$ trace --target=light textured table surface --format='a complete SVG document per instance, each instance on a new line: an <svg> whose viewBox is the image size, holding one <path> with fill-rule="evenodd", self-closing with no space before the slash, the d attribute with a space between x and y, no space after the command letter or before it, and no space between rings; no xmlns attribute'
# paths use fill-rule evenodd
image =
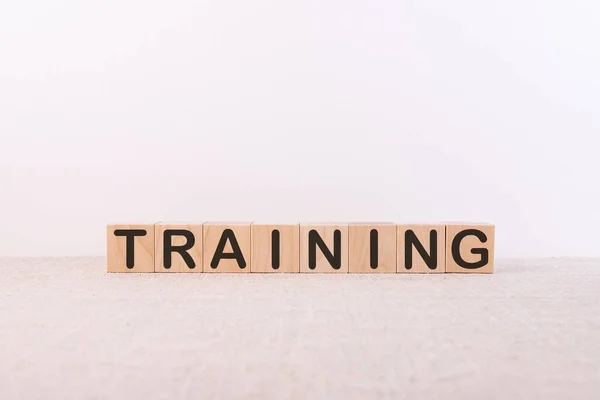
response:
<svg viewBox="0 0 600 400"><path fill-rule="evenodd" d="M346 275L106 274L104 258L0 258L0 399L113 399L284 398L507 399L600 399L600 260L582 259L498 260L494 275Z"/></svg>

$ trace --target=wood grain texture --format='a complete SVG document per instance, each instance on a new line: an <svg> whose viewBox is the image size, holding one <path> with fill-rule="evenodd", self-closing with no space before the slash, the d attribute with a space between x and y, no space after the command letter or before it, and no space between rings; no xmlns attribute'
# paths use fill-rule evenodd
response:
<svg viewBox="0 0 600 400"><path fill-rule="evenodd" d="M493 273L494 267L494 256L495 226L491 224L455 223L446 225L447 238L446 243L446 272L451 273ZM469 265L471 268L464 267Z"/></svg>
<svg viewBox="0 0 600 400"><path fill-rule="evenodd" d="M322 223L314 224L300 224L300 273L348 273L348 224L340 223ZM340 261L338 269L334 268L325 255L319 246L314 246L315 252L315 261L314 268L311 269L309 255L310 250L309 241L309 235L311 235L311 231L315 231L322 240L331 254L338 256ZM339 254L335 254L334 237L339 230L340 240Z"/></svg>
<svg viewBox="0 0 600 400"><path fill-rule="evenodd" d="M203 265L202 261L203 255L203 224L156 223L155 226L155 272L169 272L173 273L190 272L200 273L203 272ZM169 268L166 268L165 261L165 231L182 231L182 230L190 233L193 237L193 244L191 248L185 251L191 259L186 261L182 255L175 251L171 251L171 264ZM188 243L188 238L182 235L172 235L170 238L171 242L171 246L182 246L191 245L192 243ZM192 264L188 265L191 260Z"/></svg>
<svg viewBox="0 0 600 400"><path fill-rule="evenodd" d="M441 224L400 224L397 228L397 272L402 273L446 273L446 260L445 225ZM415 237L421 245L429 258L432 258L426 260L419 252L413 242ZM426 263L430 261L431 267ZM434 237L432 242L432 231Z"/></svg>
<svg viewBox="0 0 600 400"><path fill-rule="evenodd" d="M217 223L205 223L203 226L203 273L209 273L229 272L248 273L251 271L251 223L236 223L221 222ZM227 232L232 234L239 247L239 251L235 254L241 254L241 259L223 258L216 263L215 254L218 248L220 242L224 242L223 254L230 255L234 253L234 248Z"/></svg>
<svg viewBox="0 0 600 400"><path fill-rule="evenodd" d="M154 272L154 224L113 224L107 226L107 272L123 272L127 273L150 272ZM127 238L124 236L116 236L121 231L130 231L133 230L144 232L144 236L138 236L133 239L133 254L128 255L132 258L133 265L127 266Z"/></svg>
<svg viewBox="0 0 600 400"><path fill-rule="evenodd" d="M396 225L392 223L349 223L349 273L396 273ZM374 259L372 256L372 251L377 255ZM372 250L371 243L377 246ZM371 239L374 234L376 238ZM371 233L376 230L376 234Z"/></svg>
<svg viewBox="0 0 600 400"><path fill-rule="evenodd" d="M251 228L252 238L252 252L251 272L268 273L299 273L299 259L300 255L299 248L299 224L252 224ZM275 248L275 261L273 255L273 234L274 230L279 243L278 250Z"/></svg>

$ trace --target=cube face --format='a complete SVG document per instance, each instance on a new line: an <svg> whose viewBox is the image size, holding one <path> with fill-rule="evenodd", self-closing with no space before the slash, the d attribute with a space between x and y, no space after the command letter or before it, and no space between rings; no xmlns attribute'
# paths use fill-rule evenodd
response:
<svg viewBox="0 0 600 400"><path fill-rule="evenodd" d="M305 273L348 273L348 224L325 224L300 224L300 272Z"/></svg>
<svg viewBox="0 0 600 400"><path fill-rule="evenodd" d="M153 224L142 224L120 225L116 224L107 226L107 272L154 272L154 238L155 232Z"/></svg>
<svg viewBox="0 0 600 400"><path fill-rule="evenodd" d="M493 273L494 259L494 251L495 229L494 225L488 224L446 224L447 237L446 246L446 272L451 273Z"/></svg>
<svg viewBox="0 0 600 400"><path fill-rule="evenodd" d="M392 223L379 223L375 224L367 223L349 223L349 273L396 273L396 225Z"/></svg>
<svg viewBox="0 0 600 400"><path fill-rule="evenodd" d="M251 272L268 273L299 273L299 224L252 224L251 229L252 236L251 240L252 246L252 252Z"/></svg>
<svg viewBox="0 0 600 400"><path fill-rule="evenodd" d="M446 227L442 224L409 224L407 225L398 225L397 232L397 272L402 273L446 273Z"/></svg>
<svg viewBox="0 0 600 400"><path fill-rule="evenodd" d="M249 273L251 270L251 223L205 223L203 226L203 273L226 272Z"/></svg>
<svg viewBox="0 0 600 400"><path fill-rule="evenodd" d="M188 272L194 272L199 273L203 272L203 245L203 224L177 224L157 223L155 227L155 272L171 272L175 273Z"/></svg>

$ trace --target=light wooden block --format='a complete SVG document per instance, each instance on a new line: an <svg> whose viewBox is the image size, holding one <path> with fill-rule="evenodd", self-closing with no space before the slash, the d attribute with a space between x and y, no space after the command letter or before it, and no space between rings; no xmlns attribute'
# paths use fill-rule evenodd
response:
<svg viewBox="0 0 600 400"><path fill-rule="evenodd" d="M300 272L307 273L348 273L348 224L338 223L321 223L319 224L300 224Z"/></svg>
<svg viewBox="0 0 600 400"><path fill-rule="evenodd" d="M484 224L468 223L462 224L454 223L452 224L446 224L446 272L453 273L493 273L494 261L494 251L495 229L494 225L490 224Z"/></svg>
<svg viewBox="0 0 600 400"><path fill-rule="evenodd" d="M130 225L122 224L114 224L112 225L107 225L107 272L154 272L154 224L134 224Z"/></svg>
<svg viewBox="0 0 600 400"><path fill-rule="evenodd" d="M203 272L202 256L203 228L203 224L186 224L164 223L157 223L155 226L155 272L171 272L175 273L188 272L195 272L199 273Z"/></svg>
<svg viewBox="0 0 600 400"><path fill-rule="evenodd" d="M446 239L445 225L441 224L408 224L397 226L397 272L402 273L446 273L445 237Z"/></svg>
<svg viewBox="0 0 600 400"><path fill-rule="evenodd" d="M349 223L349 273L396 273L396 225L392 223Z"/></svg>
<svg viewBox="0 0 600 400"><path fill-rule="evenodd" d="M251 272L294 273L299 273L299 224L252 224L251 229L252 236L251 240L252 244L252 252Z"/></svg>
<svg viewBox="0 0 600 400"><path fill-rule="evenodd" d="M251 270L251 223L225 223L205 223L203 226L203 245L204 249L203 254L203 272L207 273L224 272L230 272L249 273Z"/></svg>

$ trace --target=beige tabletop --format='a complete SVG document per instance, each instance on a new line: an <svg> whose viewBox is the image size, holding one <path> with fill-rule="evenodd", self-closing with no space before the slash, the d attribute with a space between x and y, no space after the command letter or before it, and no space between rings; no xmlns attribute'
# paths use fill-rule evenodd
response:
<svg viewBox="0 0 600 400"><path fill-rule="evenodd" d="M600 399L600 259L558 259L498 260L495 275L348 275L106 274L104 258L0 258L0 399L110 399L288 398L501 399Z"/></svg>

